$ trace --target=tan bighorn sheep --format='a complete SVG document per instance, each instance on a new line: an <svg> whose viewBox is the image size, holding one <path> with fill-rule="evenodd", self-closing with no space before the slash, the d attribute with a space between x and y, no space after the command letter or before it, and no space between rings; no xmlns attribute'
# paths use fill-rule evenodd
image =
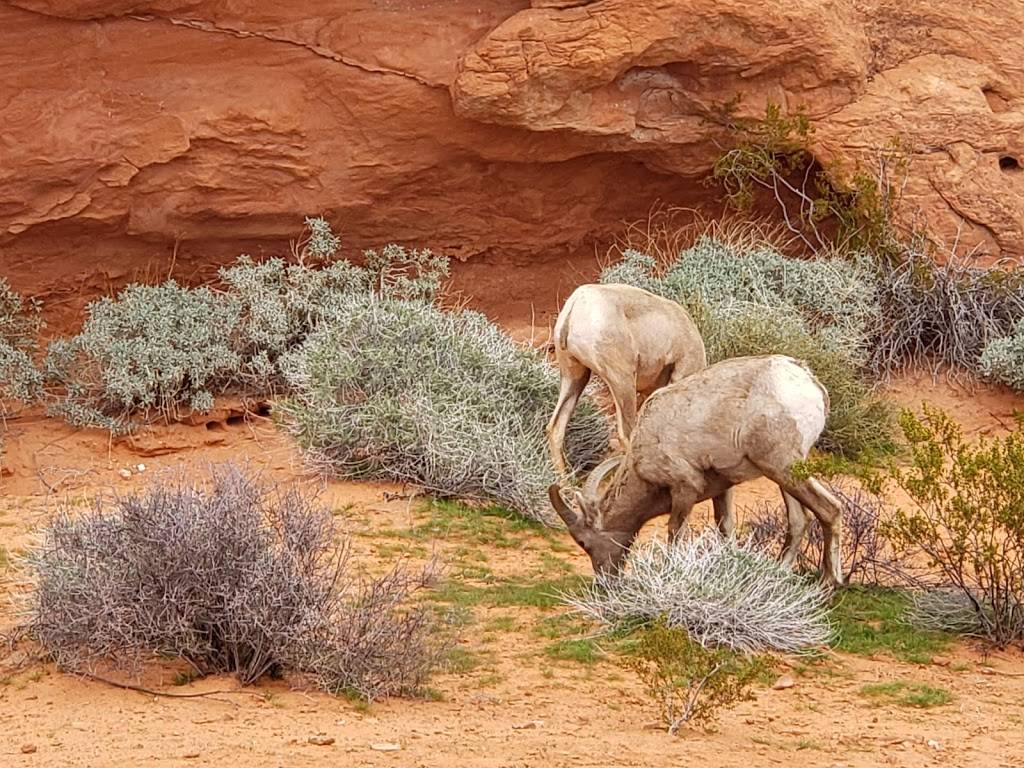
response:
<svg viewBox="0 0 1024 768"><path fill-rule="evenodd" d="M677 535L695 503L711 498L717 524L724 535L731 535L735 526L731 490L737 483L763 476L780 485L790 522L781 562L792 568L812 512L824 532L822 579L838 586L843 581L840 558L841 508L836 499L817 479L795 480L788 471L794 463L805 458L824 428L829 409L828 393L811 372L799 362L782 354L726 359L654 393L641 408L627 453L605 461L589 475L582 491L576 493L579 514L563 501L558 484L549 487L550 500L576 542L588 553L596 574L617 570L642 526L649 520L669 513L669 537ZM605 487L602 481L618 468Z"/></svg>
<svg viewBox="0 0 1024 768"><path fill-rule="evenodd" d="M638 391L642 399L657 389L707 366L704 343L696 326L684 308L677 303L632 286L619 284L587 284L578 287L569 297L559 314L554 327L555 354L560 373L560 391L558 401L546 429L553 463L560 474L566 473L563 445L569 420L592 373L601 378L609 388L616 407L618 436L623 450L627 448L636 417Z"/></svg>

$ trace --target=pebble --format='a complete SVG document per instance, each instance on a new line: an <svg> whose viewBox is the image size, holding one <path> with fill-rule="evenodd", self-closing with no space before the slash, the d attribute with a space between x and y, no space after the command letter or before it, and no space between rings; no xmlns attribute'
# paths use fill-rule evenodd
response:
<svg viewBox="0 0 1024 768"><path fill-rule="evenodd" d="M146 468L146 464L140 463L136 466L137 471L140 473L145 472Z"/></svg>
<svg viewBox="0 0 1024 768"><path fill-rule="evenodd" d="M772 688L775 690L782 690L794 687L796 683L795 679L791 675L787 674L782 676L773 684Z"/></svg>
<svg viewBox="0 0 1024 768"><path fill-rule="evenodd" d="M127 468L121 468L119 471L119 475L124 479L130 479L132 476L131 470Z"/></svg>
<svg viewBox="0 0 1024 768"><path fill-rule="evenodd" d="M377 743L371 745L372 750L384 752L397 751L401 750L401 746L397 743L385 742Z"/></svg>
<svg viewBox="0 0 1024 768"><path fill-rule="evenodd" d="M21 746L21 753L26 754L31 754L36 753L37 749L36 745L32 744L25 744Z"/></svg>
<svg viewBox="0 0 1024 768"><path fill-rule="evenodd" d="M201 753L197 751L194 751L183 754L183 759L195 759L199 757Z"/></svg>
<svg viewBox="0 0 1024 768"><path fill-rule="evenodd" d="M309 737L308 743L319 746L329 746L335 743L335 739L324 734L319 734Z"/></svg>

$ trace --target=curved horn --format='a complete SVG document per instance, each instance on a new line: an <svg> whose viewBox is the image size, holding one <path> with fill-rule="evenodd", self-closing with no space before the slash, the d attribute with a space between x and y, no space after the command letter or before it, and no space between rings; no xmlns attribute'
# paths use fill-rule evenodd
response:
<svg viewBox="0 0 1024 768"><path fill-rule="evenodd" d="M561 495L559 485L556 483L549 486L548 492L549 498L553 507L565 524L570 528L574 527L578 522L578 517L574 511L566 504Z"/></svg>
<svg viewBox="0 0 1024 768"><path fill-rule="evenodd" d="M592 500L596 500L599 496L600 485L607 475L621 465L624 459L623 455L618 455L607 459L603 462L590 473L585 482L582 492L585 498Z"/></svg>

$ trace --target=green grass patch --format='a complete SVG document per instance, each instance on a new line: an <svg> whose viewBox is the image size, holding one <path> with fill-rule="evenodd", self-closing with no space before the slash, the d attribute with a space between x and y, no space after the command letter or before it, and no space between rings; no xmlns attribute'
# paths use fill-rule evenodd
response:
<svg viewBox="0 0 1024 768"><path fill-rule="evenodd" d="M950 645L953 637L945 633L917 629L903 619L910 602L909 597L900 590L851 586L841 592L836 602L832 615L837 631L837 638L833 647L838 651L867 656L886 653L902 661L921 664L930 663L934 655L944 652Z"/></svg>
<svg viewBox="0 0 1024 768"><path fill-rule="evenodd" d="M430 500L421 506L419 512L427 517L404 532L405 536L419 540L456 538L469 543L500 548L514 548L520 546L529 535L534 534L547 538L552 538L552 531L540 523L497 505L473 507L456 501Z"/></svg>
<svg viewBox="0 0 1024 768"><path fill-rule="evenodd" d="M574 569L572 564L545 551L541 551L539 555L541 567L545 573L564 575L573 573Z"/></svg>
<svg viewBox="0 0 1024 768"><path fill-rule="evenodd" d="M556 640L580 635L588 631L591 627L588 621L575 613L566 612L544 617L536 622L533 628L533 633L548 640Z"/></svg>
<svg viewBox="0 0 1024 768"><path fill-rule="evenodd" d="M514 631L517 625L516 620L513 616L498 616L490 619L484 624L485 631L491 631L510 632Z"/></svg>
<svg viewBox="0 0 1024 768"><path fill-rule="evenodd" d="M861 694L880 703L922 709L928 709L949 704L953 699L952 693L944 689L937 688L921 683L908 683L900 681L865 685L860 690Z"/></svg>
<svg viewBox="0 0 1024 768"><path fill-rule="evenodd" d="M389 560L399 559L409 557L425 558L429 556L429 551L425 546L416 544L400 543L377 542L372 545L377 555L381 558Z"/></svg>
<svg viewBox="0 0 1024 768"><path fill-rule="evenodd" d="M598 662L604 655L593 638L578 638L572 639L558 640L548 645L543 653L552 660L577 663L590 666Z"/></svg>
<svg viewBox="0 0 1024 768"><path fill-rule="evenodd" d="M445 672L455 674L467 674L479 668L484 662L482 654L462 647L454 647L448 650L442 663L441 667Z"/></svg>
<svg viewBox="0 0 1024 768"><path fill-rule="evenodd" d="M493 687L500 684L506 680L505 676L497 672L493 672L479 678L476 682L477 687Z"/></svg>
<svg viewBox="0 0 1024 768"><path fill-rule="evenodd" d="M489 585L477 586L450 580L445 581L432 592L435 600L452 605L466 607L484 606L489 607L528 607L549 609L562 604L558 594L578 588L582 579L576 575L557 579L549 579L537 581L501 580Z"/></svg>

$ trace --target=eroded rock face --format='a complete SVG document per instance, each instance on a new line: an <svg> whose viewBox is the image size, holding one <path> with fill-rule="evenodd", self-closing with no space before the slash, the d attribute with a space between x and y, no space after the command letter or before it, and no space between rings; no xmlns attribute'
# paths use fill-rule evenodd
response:
<svg viewBox="0 0 1024 768"><path fill-rule="evenodd" d="M962 247L977 245L991 255L1024 256L1024 103L1024 45L1018 32L1024 19L1021 3L963 3L946 0L791 0L784 3L751 3L740 0L693 0L643 3L632 0L605 0L563 10L538 7L515 15L482 39L464 58L452 91L456 113L480 121L534 130L563 132L614 151L638 154L655 167L692 177L708 170L724 139L710 119L723 104L740 96L739 114L758 116L769 99L789 109L804 107L817 126L815 153L824 161L839 156L871 164L875 149L897 138L910 149L912 160L904 198L906 214L923 215L928 226L950 243L958 239Z"/></svg>
<svg viewBox="0 0 1024 768"><path fill-rule="evenodd" d="M699 184L727 138L708 115L738 96L741 114L758 115L769 99L793 109L804 105L817 124L815 151L822 157L870 154L869 149L899 135L915 150L905 198L941 235L983 245L993 255L1024 256L1024 105L1023 4L942 0L597 0L311 0L276 5L250 0L7 0L0 13L0 268L23 287L47 288L73 281L99 291L95 273L105 270L114 282L146 250L187 261L215 251L233 255L243 243L293 237L304 214L324 214L341 224L354 248L392 240L424 244L463 258L484 254L516 263L572 251L617 232L623 219L643 217L655 200L696 206L713 194Z"/></svg>

